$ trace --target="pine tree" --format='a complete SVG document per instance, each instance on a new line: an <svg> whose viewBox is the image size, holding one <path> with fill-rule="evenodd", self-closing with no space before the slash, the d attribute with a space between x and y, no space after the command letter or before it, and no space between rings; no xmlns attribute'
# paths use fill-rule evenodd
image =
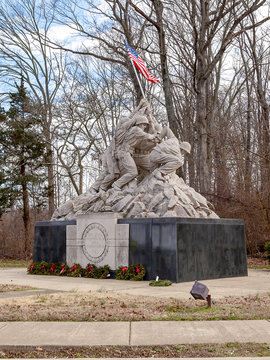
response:
<svg viewBox="0 0 270 360"><path fill-rule="evenodd" d="M30 185L37 184L43 181L43 171L45 156L45 144L40 129L40 121L35 107L28 96L22 79L20 86L16 85L17 92L9 94L11 100L9 109L4 115L2 111L0 139L1 148L1 162L3 163L0 178L2 211L5 206L11 206L15 201L22 204L25 236L25 256L27 257L31 254L30 221L30 212L29 189Z"/></svg>
<svg viewBox="0 0 270 360"><path fill-rule="evenodd" d="M6 171L6 158L7 154L3 145L5 141L5 133L4 128L3 126L7 118L7 117L3 108L0 108L0 218L7 208L11 207L13 204L15 196L13 189L9 186Z"/></svg>

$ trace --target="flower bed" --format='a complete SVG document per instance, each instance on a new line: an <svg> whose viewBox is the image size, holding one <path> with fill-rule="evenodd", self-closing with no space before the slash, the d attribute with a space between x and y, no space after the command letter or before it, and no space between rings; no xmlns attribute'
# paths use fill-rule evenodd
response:
<svg viewBox="0 0 270 360"><path fill-rule="evenodd" d="M84 277L100 279L104 279L110 277L111 268L107 265L102 267L98 267L93 264L89 264L83 269L80 264L75 264L70 267L66 263L59 264L43 262L39 263L33 263L29 266L27 270L28 274L39 275L52 275L61 276L80 277ZM128 267L123 266L118 268L116 271L116 279L123 280L143 280L145 274L145 270L144 266L139 264L135 265L131 265Z"/></svg>

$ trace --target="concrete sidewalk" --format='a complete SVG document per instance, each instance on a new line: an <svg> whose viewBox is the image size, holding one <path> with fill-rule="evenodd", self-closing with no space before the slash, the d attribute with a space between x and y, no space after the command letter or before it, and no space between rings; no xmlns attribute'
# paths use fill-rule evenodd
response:
<svg viewBox="0 0 270 360"><path fill-rule="evenodd" d="M218 343L246 343L250 342L270 344L270 322L266 320L243 320L241 321L186 321L176 322L172 321L134 322L0 322L0 346L83 346L106 345L132 345L136 346L149 345L160 345ZM148 282L138 282L111 280L110 279L102 280L64 277L27 275L26 269L18 268L1 268L0 273L0 284L24 285L38 289L36 292L57 292L74 291L78 292L103 291L126 294L131 294L135 296L153 296L157 298L169 298L188 299L193 282L174 284L169 287L160 288L150 287ZM209 288L213 299L228 296L245 296L263 293L270 293L270 270L249 270L249 277L244 277L202 281ZM244 357L241 359L250 360L264 359L270 360L270 357ZM27 296L28 292L23 292L21 296ZM28 293L28 295L33 295L36 291ZM221 358L229 360L236 359L235 358ZM214 360L220 358L210 358Z"/></svg>
<svg viewBox="0 0 270 360"><path fill-rule="evenodd" d="M108 345L137 346L160 345L193 344L207 344L246 343L252 342L270 344L270 322L266 320L245 320L241 321L186 321L176 322L172 321L120 322L0 322L0 346L89 346Z"/></svg>
<svg viewBox="0 0 270 360"><path fill-rule="evenodd" d="M28 275L25 268L0 268L0 284L5 284L24 285L40 289L45 289L55 291L75 291L79 292L100 291L104 291L129 294L137 296L153 296L159 298L167 298L190 299L190 291L194 282L175 283L168 287L150 287L148 281L126 281L107 279L99 279L78 278L53 276L35 275ZM228 296L243 296L254 295L267 292L270 293L270 270L249 270L249 275L246 277L238 277L213 280L201 280L209 288L212 298L216 299Z"/></svg>

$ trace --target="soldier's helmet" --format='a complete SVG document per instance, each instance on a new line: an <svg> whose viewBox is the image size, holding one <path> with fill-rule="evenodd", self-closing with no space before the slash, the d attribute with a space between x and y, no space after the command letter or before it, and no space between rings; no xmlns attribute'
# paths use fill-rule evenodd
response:
<svg viewBox="0 0 270 360"><path fill-rule="evenodd" d="M138 116L136 119L136 125L143 124L148 125L149 123L149 122L147 118L148 117L142 116Z"/></svg>
<svg viewBox="0 0 270 360"><path fill-rule="evenodd" d="M181 149L185 150L187 153L190 153L191 149L191 145L187 142L180 142L180 145L179 145Z"/></svg>

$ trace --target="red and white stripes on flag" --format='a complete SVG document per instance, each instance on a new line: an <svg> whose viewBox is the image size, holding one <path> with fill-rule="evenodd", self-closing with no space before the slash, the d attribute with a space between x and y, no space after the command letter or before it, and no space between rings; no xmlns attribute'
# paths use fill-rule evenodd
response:
<svg viewBox="0 0 270 360"><path fill-rule="evenodd" d="M147 80L152 82L155 83L159 82L159 80L155 77L149 73L144 64L142 59L141 58L137 53L137 52L130 47L124 39L125 45L126 47L130 58L133 63L141 73Z"/></svg>

